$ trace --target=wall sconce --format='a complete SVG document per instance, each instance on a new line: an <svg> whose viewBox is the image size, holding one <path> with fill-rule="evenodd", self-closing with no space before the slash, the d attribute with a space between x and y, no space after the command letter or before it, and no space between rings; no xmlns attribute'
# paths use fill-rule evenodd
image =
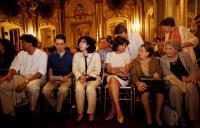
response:
<svg viewBox="0 0 200 128"><path fill-rule="evenodd" d="M140 32L141 25L140 25L139 21L137 21L133 23L132 26L132 30L135 31Z"/></svg>
<svg viewBox="0 0 200 128"><path fill-rule="evenodd" d="M35 32L34 32L32 27L31 27L29 28L28 29L28 34L30 34L36 37L36 36Z"/></svg>

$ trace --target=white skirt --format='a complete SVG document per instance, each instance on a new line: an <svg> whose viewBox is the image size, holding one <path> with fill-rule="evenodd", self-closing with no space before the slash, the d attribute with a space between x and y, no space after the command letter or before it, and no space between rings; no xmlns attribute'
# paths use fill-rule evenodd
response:
<svg viewBox="0 0 200 128"><path fill-rule="evenodd" d="M126 81L121 79L115 75L109 75L107 78L107 83L109 83L110 77L114 77L118 80L122 87L124 87L128 85L128 80L126 80ZM106 84L106 86L107 86L107 85Z"/></svg>

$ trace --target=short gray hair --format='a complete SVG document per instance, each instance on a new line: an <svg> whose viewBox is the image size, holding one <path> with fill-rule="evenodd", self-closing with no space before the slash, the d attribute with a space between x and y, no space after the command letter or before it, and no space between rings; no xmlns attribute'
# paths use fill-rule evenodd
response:
<svg viewBox="0 0 200 128"><path fill-rule="evenodd" d="M169 45L173 47L179 52L183 49L182 48L181 44L174 40L168 40L166 43L166 45Z"/></svg>

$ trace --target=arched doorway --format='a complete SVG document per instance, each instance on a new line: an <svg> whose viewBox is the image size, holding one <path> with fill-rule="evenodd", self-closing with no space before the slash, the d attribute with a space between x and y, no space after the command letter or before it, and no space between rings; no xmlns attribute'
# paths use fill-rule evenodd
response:
<svg viewBox="0 0 200 128"><path fill-rule="evenodd" d="M121 17L113 17L115 18L111 18L106 21L105 26L105 36L109 35L113 36L114 34L114 28L120 23L124 24L127 28L129 28L128 19Z"/></svg>
<svg viewBox="0 0 200 128"><path fill-rule="evenodd" d="M42 47L47 48L45 47L49 47L53 45L54 45L54 40L56 31L55 33L55 26L53 25L42 25L44 26L40 26L39 29L38 34L38 38L42 44Z"/></svg>
<svg viewBox="0 0 200 128"><path fill-rule="evenodd" d="M17 50L19 51L21 48L19 40L20 35L22 27L21 29L21 26L17 25L13 23L7 22L8 21L0 23L0 37L3 38L10 40L12 42L13 42L14 45Z"/></svg>

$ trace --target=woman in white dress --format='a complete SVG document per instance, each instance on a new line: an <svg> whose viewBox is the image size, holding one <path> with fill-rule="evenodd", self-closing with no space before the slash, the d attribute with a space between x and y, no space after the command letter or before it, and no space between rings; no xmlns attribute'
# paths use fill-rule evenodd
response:
<svg viewBox="0 0 200 128"><path fill-rule="evenodd" d="M122 37L119 36L114 39L113 47L112 48L113 52L108 53L106 60L107 70L110 75L108 76L107 80L108 84L108 88L109 94L111 98L112 107L110 112L108 116L107 116L105 120L110 120L114 118L115 114L117 115L117 120L121 125L124 121L124 117L119 103L119 92L120 86L126 86L128 83L128 76L130 65L130 55L126 52L125 51L126 48L129 43L130 42L126 39Z"/></svg>

